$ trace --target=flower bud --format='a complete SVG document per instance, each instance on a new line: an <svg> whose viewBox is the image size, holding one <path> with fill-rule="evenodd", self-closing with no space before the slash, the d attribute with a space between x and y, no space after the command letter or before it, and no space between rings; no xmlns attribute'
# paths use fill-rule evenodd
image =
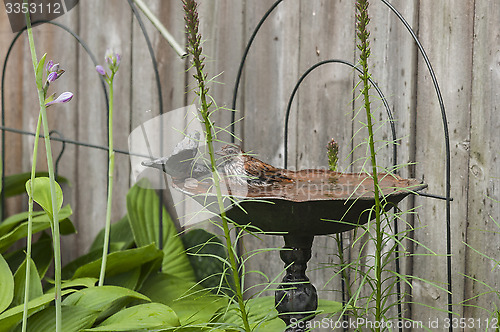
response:
<svg viewBox="0 0 500 332"><path fill-rule="evenodd" d="M73 93L69 92L65 92L60 95L54 100L50 101L44 105L47 107L53 104L64 103L68 102L72 99L73 95Z"/></svg>
<svg viewBox="0 0 500 332"><path fill-rule="evenodd" d="M96 70L100 75L105 76L106 76L106 72L104 68L102 67L104 66L98 65L96 66Z"/></svg>

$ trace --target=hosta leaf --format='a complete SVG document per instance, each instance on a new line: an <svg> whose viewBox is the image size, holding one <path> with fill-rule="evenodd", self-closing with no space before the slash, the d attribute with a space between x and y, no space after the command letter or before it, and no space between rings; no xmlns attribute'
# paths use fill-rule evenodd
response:
<svg viewBox="0 0 500 332"><path fill-rule="evenodd" d="M37 86L42 86L43 82L42 83L43 77L43 73L45 65L45 61L46 59L47 53L45 53L40 60L37 65L35 69L35 75Z"/></svg>
<svg viewBox="0 0 500 332"><path fill-rule="evenodd" d="M9 331L13 327L17 325L22 318L24 305L19 305L9 309L0 314L0 331ZM29 301L28 304L28 314L30 315L39 310L54 300L54 294L45 294L40 297ZM75 291L73 288L68 290L64 290L62 293L63 296Z"/></svg>
<svg viewBox="0 0 500 332"><path fill-rule="evenodd" d="M51 196L50 185L50 179L47 177L40 177L34 179L34 195L31 191L31 179L26 182L26 190L29 196L32 197L35 202L39 204L48 215L53 219L53 209ZM57 182L55 182L56 207L57 212L61 209L63 202L63 194L61 188Z"/></svg>
<svg viewBox="0 0 500 332"><path fill-rule="evenodd" d="M230 296L234 295L234 283L232 274L227 269L227 265L223 262L228 259L225 247L217 236L202 229L194 229L187 232L182 238L190 262L194 270L196 276L196 280L200 282L204 287L212 289L215 293L219 291L219 287L223 287L223 291ZM223 279L222 284L220 279ZM230 285L228 285L228 280Z"/></svg>
<svg viewBox="0 0 500 332"><path fill-rule="evenodd" d="M154 243L158 246L160 214L159 206L159 198L154 190L145 188L147 179L144 179L132 187L127 195L127 209L130 225L137 245L142 246ZM162 267L162 271L191 281L195 280L194 272L185 253L184 247L173 222L164 207L162 205L163 225L163 247L164 257Z"/></svg>
<svg viewBox="0 0 500 332"><path fill-rule="evenodd" d="M0 257L0 290L1 288L0 297L0 313L9 307L13 299L14 293L14 279L11 271L8 264L5 260L1 254Z"/></svg>
<svg viewBox="0 0 500 332"><path fill-rule="evenodd" d="M10 175L5 177L3 188L5 197L10 197L26 193L25 186L26 182L31 178L31 172L25 172L27 173L22 173ZM61 176L57 176L56 181L61 184L63 183L70 184L67 178ZM48 172L36 172L35 177L48 177Z"/></svg>
<svg viewBox="0 0 500 332"><path fill-rule="evenodd" d="M17 214L16 214L9 217L3 221L0 225L0 236L2 236L9 232L14 228L19 225L19 224L28 220L28 212L22 212ZM45 214L45 212L41 211L34 211L32 216L34 218L39 216Z"/></svg>
<svg viewBox="0 0 500 332"><path fill-rule="evenodd" d="M140 304L120 311L107 319L98 326L94 328L83 330L86 331L129 331L143 329L158 329L179 326L179 321L174 311L168 306L158 303L150 303L146 304Z"/></svg>
<svg viewBox="0 0 500 332"><path fill-rule="evenodd" d="M78 332L86 328L91 327L98 316L99 312L94 310L79 306L62 306L62 331L67 332ZM28 319L27 330L29 332L55 331L55 306L50 306L34 314ZM16 328L15 332L21 332L21 324Z"/></svg>
<svg viewBox="0 0 500 332"><path fill-rule="evenodd" d="M63 301L63 305L76 305L99 311L103 311L109 308L113 302L122 298L134 298L150 302L150 299L146 296L142 294L126 288L115 286L108 286L104 286L85 288L70 295Z"/></svg>
<svg viewBox="0 0 500 332"><path fill-rule="evenodd" d="M148 262L156 259L162 256L163 252L156 248L154 244L143 247L116 252L109 254L107 259L106 276L111 276L131 270ZM78 268L72 278L89 277L99 277L102 258Z"/></svg>
<svg viewBox="0 0 500 332"><path fill-rule="evenodd" d="M28 225L27 221L23 222L14 228L9 232L0 237L0 252L6 251L9 247L17 241L21 239L26 237L28 232ZM58 216L59 221L60 225L61 234L68 234L75 231L75 229L71 222L68 218L72 213L71 207L67 205L63 208L62 208ZM33 234L44 230L50 228L50 220L47 214L43 214L33 218Z"/></svg>
<svg viewBox="0 0 500 332"><path fill-rule="evenodd" d="M124 215L126 216L111 225L110 234L110 243L113 244L120 243L122 246L116 249L119 250L128 249L134 242L134 238L130 226L128 219L128 215ZM103 244L104 240L104 227L97 235L94 240L88 252L99 249L102 251Z"/></svg>
<svg viewBox="0 0 500 332"><path fill-rule="evenodd" d="M14 275L14 298L12 304L14 306L24 303L26 274L26 266L27 261L25 260L20 266ZM31 258L30 260L30 282L29 299L37 298L43 295L42 283L35 264Z"/></svg>
<svg viewBox="0 0 500 332"><path fill-rule="evenodd" d="M48 269L48 268L52 261L53 255L52 244L52 240L50 236L43 232L39 239L32 245L32 258L35 263L40 278L43 278ZM14 252L9 253L5 255L6 260L13 271L18 269L19 267L24 261L26 257L26 247L25 247Z"/></svg>
<svg viewBox="0 0 500 332"><path fill-rule="evenodd" d="M216 312L227 306L227 298L213 294L208 290L195 283L167 274L159 273L147 280L140 291L147 296L153 301L165 304L172 308L178 316L182 325L202 323L209 322Z"/></svg>
<svg viewBox="0 0 500 332"><path fill-rule="evenodd" d="M64 266L61 273L63 279L68 279L72 278L77 269L87 264L100 259L102 256L102 247L97 249L93 250L87 254L81 256L70 262ZM122 246L118 245L117 247L116 243L110 243L110 253L117 251Z"/></svg>

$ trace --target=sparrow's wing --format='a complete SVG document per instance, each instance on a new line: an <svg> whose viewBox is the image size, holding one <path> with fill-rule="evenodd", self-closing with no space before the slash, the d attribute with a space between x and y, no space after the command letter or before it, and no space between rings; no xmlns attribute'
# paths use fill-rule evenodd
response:
<svg viewBox="0 0 500 332"><path fill-rule="evenodd" d="M245 168L248 174L264 183L269 183L278 181L291 182L294 181L285 175L282 169L277 168L261 161L256 158L247 155L247 161L245 164Z"/></svg>

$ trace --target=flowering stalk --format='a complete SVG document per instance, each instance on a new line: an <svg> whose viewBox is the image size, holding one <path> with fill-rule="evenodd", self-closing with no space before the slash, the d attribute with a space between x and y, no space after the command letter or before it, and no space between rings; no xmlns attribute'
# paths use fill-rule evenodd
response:
<svg viewBox="0 0 500 332"><path fill-rule="evenodd" d="M65 103L72 99L73 93L67 92L55 99L53 94L47 98L47 92L50 84L65 72L59 69L59 65L49 61L46 68L45 65L46 53L39 62L37 59L29 13L26 13L27 30L34 71L40 106L39 116L37 125L31 175L31 192L29 199L28 232L27 243L26 279L22 331L26 331L27 325L27 306L29 299L28 293L29 289L31 249L32 223L33 202L34 190L34 183L38 145L38 140L40 129L40 121L43 127L46 151L47 165L49 175L52 213L52 221L51 226L53 238L54 255L55 281L56 332L61 332L62 325L61 304L61 267L60 236L58 218L58 206L56 200L56 187L49 133L46 109L49 106L56 103ZM47 73L47 79L43 83L43 70L45 66Z"/></svg>
<svg viewBox="0 0 500 332"><path fill-rule="evenodd" d="M368 39L370 34L367 28L370 19L368 15L368 8L369 4L368 0L357 0L356 5L357 14L356 19L357 36L359 40L357 47L360 51L360 63L362 67L362 72L359 76L363 84L361 90L363 96L365 109L367 118L367 126L369 137L369 145L372 168L372 178L374 183L375 215L376 219L375 252L375 321L381 322L384 314L382 308L383 304L382 291L382 261L383 235L381 223L381 214L383 210L381 204L380 192L377 169L376 155L374 143L374 137L371 107L369 96L370 85L369 80L370 76L368 68L368 59L371 53ZM380 332L380 326L375 330Z"/></svg>
<svg viewBox="0 0 500 332"><path fill-rule="evenodd" d="M338 155L339 147L337 142L332 138L330 142L327 145L327 153L329 165L330 170L334 172L337 170L338 164Z"/></svg>
<svg viewBox="0 0 500 332"><path fill-rule="evenodd" d="M104 68L104 67L100 65L96 66L96 71L103 76L109 87L109 99L108 110L109 114L108 133L108 157L109 161L108 174L108 185L107 206L103 250L100 274L98 285L102 287L104 283L108 252L111 223L111 215L112 193L113 185L114 163L114 157L115 155L113 147L113 104L114 96L113 83L114 77L119 67L121 58L119 54L112 51L113 50L108 49L105 56L105 60L111 72L109 76Z"/></svg>
<svg viewBox="0 0 500 332"><path fill-rule="evenodd" d="M202 121L205 126L206 143L209 151L211 169L213 176L214 187L216 188L217 199L227 247L230 265L233 275L236 291L236 295L245 331L249 332L251 331L248 319L248 315L243 298L242 287L238 270L238 266L232 244L228 222L224 207L220 183L220 177L217 168L213 143L214 138L212 132L213 128L213 124L210 118L212 102L207 101L207 98L209 89L206 85L207 74L203 73L205 59L202 55L201 36L198 31L199 27L199 21L197 9L198 3L194 0L183 0L185 15L186 30L188 39L188 53L192 55L192 60L193 66L196 71L193 77L198 81L198 91L195 92L199 96L201 104L200 111Z"/></svg>

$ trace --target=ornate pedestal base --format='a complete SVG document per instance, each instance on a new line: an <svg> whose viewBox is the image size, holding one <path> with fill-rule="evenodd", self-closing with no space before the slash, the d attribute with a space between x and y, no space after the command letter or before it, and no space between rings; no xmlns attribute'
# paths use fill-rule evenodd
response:
<svg viewBox="0 0 500 332"><path fill-rule="evenodd" d="M280 256L285 264L286 270L286 274L279 288L275 293L275 300L276 308L279 313L279 317L290 327L285 331L289 332L300 332L304 331L305 321L314 318L313 312L317 309L318 298L315 287L310 283L308 278L305 274L307 263L311 257L311 250L313 237L303 236L285 235L285 247L280 252Z"/></svg>

